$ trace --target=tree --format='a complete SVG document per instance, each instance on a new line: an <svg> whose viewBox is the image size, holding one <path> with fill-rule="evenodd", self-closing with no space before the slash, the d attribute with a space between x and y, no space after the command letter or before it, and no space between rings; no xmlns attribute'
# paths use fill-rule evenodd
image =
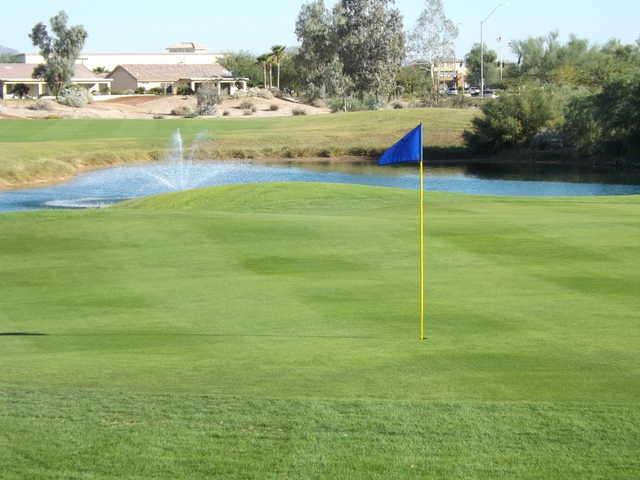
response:
<svg viewBox="0 0 640 480"><path fill-rule="evenodd" d="M334 10L335 34L333 38L337 39L336 48L340 60L344 67L344 73L352 79L356 90L361 93L369 92L380 98L387 99L395 87L394 80L406 55L402 18L398 9L394 7L394 0L341 0L336 6Z"/></svg>
<svg viewBox="0 0 640 480"><path fill-rule="evenodd" d="M232 52L225 54L223 58L219 62L224 68L234 73L234 76L248 78L250 86L254 86L259 85L261 77L263 76L263 69L256 56L248 52L242 51L238 52Z"/></svg>
<svg viewBox="0 0 640 480"><path fill-rule="evenodd" d="M276 45L272 47L271 56L277 67L277 88L280 89L281 65L283 59L286 53L286 47L281 45Z"/></svg>
<svg viewBox="0 0 640 480"><path fill-rule="evenodd" d="M467 66L468 72L467 77L472 84L476 85L480 85L481 81L481 48L480 44L475 44L470 51L465 57L465 61ZM487 49L485 45L484 52L484 71L485 85L493 85L498 79L497 55L495 51Z"/></svg>
<svg viewBox="0 0 640 480"><path fill-rule="evenodd" d="M257 56L256 62L263 67L263 84L264 88L267 88L267 67L269 60L269 55L265 54L258 57Z"/></svg>
<svg viewBox="0 0 640 480"><path fill-rule="evenodd" d="M49 34L46 25L41 22L34 26L30 35L33 45L39 48L45 63L39 65L34 69L33 77L43 79L57 98L62 89L70 83L74 73L75 62L83 47L88 34L82 25L67 27L68 17L64 11L60 11L57 15L50 19L50 24L53 37Z"/></svg>
<svg viewBox="0 0 640 480"><path fill-rule="evenodd" d="M12 94L20 99L22 99L28 95L30 91L29 86L23 83L16 83L12 88L10 92Z"/></svg>
<svg viewBox="0 0 640 480"><path fill-rule="evenodd" d="M301 44L295 57L296 66L302 73L304 85L311 97L315 98L322 92L327 92L327 85L329 81L326 77L327 72L335 71L335 64L338 59L336 48L334 21L331 12L327 9L323 0L313 0L301 7L296 23L295 32Z"/></svg>
<svg viewBox="0 0 640 480"><path fill-rule="evenodd" d="M438 88L435 70L438 65L446 61L454 61L455 54L454 45L455 40L458 36L458 28L445 14L442 0L426 0L425 6L409 36L409 53L414 60L427 63L430 68L433 92L437 92Z"/></svg>

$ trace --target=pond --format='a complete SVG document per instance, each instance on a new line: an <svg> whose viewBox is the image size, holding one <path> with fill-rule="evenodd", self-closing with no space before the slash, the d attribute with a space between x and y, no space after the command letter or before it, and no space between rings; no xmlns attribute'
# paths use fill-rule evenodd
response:
<svg viewBox="0 0 640 480"><path fill-rule="evenodd" d="M267 182L321 182L369 185L410 189L418 189L418 173L416 167L383 168L372 165L340 164L268 165L243 162L170 162L110 168L82 174L65 183L48 187L0 192L0 211L16 211L53 208L100 208L128 199L173 191L207 186ZM482 195L537 196L579 196L640 194L640 177L626 173L616 174L560 168L462 166L458 167L427 167L426 189L432 191Z"/></svg>

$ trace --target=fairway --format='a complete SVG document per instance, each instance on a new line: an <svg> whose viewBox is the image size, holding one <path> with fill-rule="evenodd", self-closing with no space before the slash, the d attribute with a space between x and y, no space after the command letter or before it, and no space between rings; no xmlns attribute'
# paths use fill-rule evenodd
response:
<svg viewBox="0 0 640 480"><path fill-rule="evenodd" d="M58 479L283 479L631 479L640 477L640 197L547 198L498 198L429 193L427 199L427 343L418 343L417 192L388 188L294 183L222 187L153 197L97 211L48 211L0 215L0 477Z"/></svg>
<svg viewBox="0 0 640 480"><path fill-rule="evenodd" d="M421 109L372 111L303 117L226 119L108 120L3 120L0 124L0 188L55 181L69 177L80 170L116 164L141 162L162 158L166 152L171 135L180 129L188 146L198 134L203 136L201 156L207 159L287 159L321 157L326 159L347 156L367 157L376 155L421 121L425 123L425 146L437 152L457 151L463 147L462 134L476 111L469 109Z"/></svg>

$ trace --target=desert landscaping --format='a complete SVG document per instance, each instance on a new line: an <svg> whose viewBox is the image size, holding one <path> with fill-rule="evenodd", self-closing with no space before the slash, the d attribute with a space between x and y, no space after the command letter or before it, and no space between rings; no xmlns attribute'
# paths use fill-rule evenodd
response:
<svg viewBox="0 0 640 480"><path fill-rule="evenodd" d="M0 118L105 118L116 118L139 119L182 117L185 112L196 110L196 98L192 96L125 95L127 96L95 96L93 102L80 108L66 106L47 99L33 100L29 99L0 101ZM270 99L257 97L238 98L226 97L218 107L216 114L211 118L224 117L282 117L294 115L294 109L298 115L313 115L329 113L329 109L325 107L317 107L300 103L292 99L274 97ZM33 109L36 104L43 109ZM254 108L246 108L250 103Z"/></svg>

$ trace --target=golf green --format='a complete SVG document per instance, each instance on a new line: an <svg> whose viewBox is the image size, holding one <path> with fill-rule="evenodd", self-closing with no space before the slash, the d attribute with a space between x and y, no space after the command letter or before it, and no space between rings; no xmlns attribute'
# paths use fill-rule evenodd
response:
<svg viewBox="0 0 640 480"><path fill-rule="evenodd" d="M544 198L480 197L431 193L427 195L427 343L418 343L417 192L358 186L293 183L222 187L154 197L96 211L48 211L0 215L0 476L4 479L344 478L541 479L629 479L640 477L640 197Z"/></svg>

